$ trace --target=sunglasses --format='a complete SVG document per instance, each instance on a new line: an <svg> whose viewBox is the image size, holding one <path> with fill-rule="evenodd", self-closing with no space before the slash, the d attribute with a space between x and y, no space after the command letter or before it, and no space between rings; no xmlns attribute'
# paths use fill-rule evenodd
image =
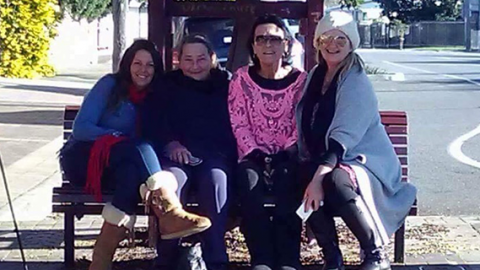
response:
<svg viewBox="0 0 480 270"><path fill-rule="evenodd" d="M278 46L282 44L286 39L283 38L279 36L271 35L258 35L260 36L256 36L254 40L255 42L255 44L264 46L265 45L268 43L269 43L274 46Z"/></svg>
<svg viewBox="0 0 480 270"><path fill-rule="evenodd" d="M318 39L318 43L322 46L327 46L332 43L332 42L339 47L345 47L348 42L348 41L347 37L343 36L337 36L325 35L321 35Z"/></svg>

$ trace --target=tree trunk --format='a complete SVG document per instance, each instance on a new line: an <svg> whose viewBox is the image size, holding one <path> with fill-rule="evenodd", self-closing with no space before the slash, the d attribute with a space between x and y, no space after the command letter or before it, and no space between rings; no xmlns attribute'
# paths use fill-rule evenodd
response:
<svg viewBox="0 0 480 270"><path fill-rule="evenodd" d="M233 33L232 44L230 45L227 64L226 63L226 68L232 72L235 72L238 68L248 64L250 60L250 57L248 49L248 39L255 20L255 18L246 16L248 17L238 18L235 21Z"/></svg>
<svg viewBox="0 0 480 270"><path fill-rule="evenodd" d="M126 48L126 21L128 9L128 0L112 0L112 13L114 28L113 46L112 63L112 72L116 72L119 66L120 60Z"/></svg>

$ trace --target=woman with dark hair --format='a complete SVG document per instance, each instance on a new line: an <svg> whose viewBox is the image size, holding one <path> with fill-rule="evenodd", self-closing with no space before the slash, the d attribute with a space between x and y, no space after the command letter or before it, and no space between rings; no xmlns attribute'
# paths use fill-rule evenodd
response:
<svg viewBox="0 0 480 270"><path fill-rule="evenodd" d="M304 194L306 211L312 207L314 211L308 220L310 226L324 255L324 270L344 270L342 255L338 245L338 238L335 226L334 215L339 215L358 240L365 256L359 270L391 270L389 261L384 248L390 237L403 223L416 197L416 189L411 183L401 182L401 165L382 123L374 90L365 71L363 61L355 51L360 42L357 24L349 12L339 11L331 11L318 22L314 38L314 45L318 53L318 65L310 71L305 91L297 109L297 120L299 135L299 152L304 164L303 170L307 175L308 186Z"/></svg>
<svg viewBox="0 0 480 270"><path fill-rule="evenodd" d="M143 200L157 217L159 234L165 239L172 239L186 236L206 230L211 225L209 219L185 212L176 195L177 182L173 174L161 170L159 161L152 147L139 139L139 109L147 93L152 90L152 84L161 76L163 71L161 58L153 43L146 40L136 40L126 51L122 59L117 73L107 75L99 80L86 96L73 125L73 134L60 152L60 162L63 172L74 186L84 186L86 191L95 195L96 200L101 201L102 189L113 189L113 201L106 204L102 212L104 222L94 248L90 270L109 270L117 246L127 233L132 232L135 221L135 208Z"/></svg>
<svg viewBox="0 0 480 270"><path fill-rule="evenodd" d="M236 190L241 206L242 223L241 228L245 236L250 253L253 269L299 269L301 221L294 213L301 202L300 184L296 181L297 161L297 134L295 118L295 108L300 98L306 77L306 73L292 67L290 59L292 43L292 37L281 19L275 16L268 15L259 18L255 21L249 40L249 50L253 65L242 67L234 74L229 90L229 109L232 128L237 141L239 163L236 175ZM274 195L276 206L272 218L264 208L265 193L271 189Z"/></svg>
<svg viewBox="0 0 480 270"><path fill-rule="evenodd" d="M231 171L236 159L235 142L229 120L227 102L229 73L217 67L216 56L211 45L203 35L191 35L185 37L179 46L179 69L166 74L162 84L162 91L150 98L146 112L147 116L156 117L148 122L159 124L146 132L146 136L155 143L157 149L166 160L162 162L176 177L179 182L179 197L184 198L190 187L195 188L201 214L211 219L212 227L199 235L202 242L202 251L204 260L209 270L225 269L228 260L226 252L224 236L226 228L228 194L227 189ZM158 253L157 264L161 269L173 269L178 255L178 241L160 241L157 249ZM158 107L162 109L155 114Z"/></svg>

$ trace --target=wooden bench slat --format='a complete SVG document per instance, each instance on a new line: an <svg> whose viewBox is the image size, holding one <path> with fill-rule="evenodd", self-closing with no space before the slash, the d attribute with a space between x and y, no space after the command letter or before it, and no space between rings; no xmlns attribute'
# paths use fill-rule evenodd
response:
<svg viewBox="0 0 480 270"><path fill-rule="evenodd" d="M380 115L382 118L385 117L396 117L407 118L406 112L404 111L380 111Z"/></svg>
<svg viewBox="0 0 480 270"><path fill-rule="evenodd" d="M69 131L71 132L73 128L73 125L74 121L72 120L67 120L69 121L64 121L63 126L64 133L65 132Z"/></svg>
<svg viewBox="0 0 480 270"><path fill-rule="evenodd" d="M408 150L406 146L395 146L394 149L397 155L402 155L406 156L408 154Z"/></svg>
<svg viewBox="0 0 480 270"><path fill-rule="evenodd" d="M406 145L407 143L407 137L403 136L391 136L389 137L391 142L393 143L391 144L398 145Z"/></svg>
<svg viewBox="0 0 480 270"><path fill-rule="evenodd" d="M407 127L408 126L396 125L388 125L390 126L385 126L385 128L388 134L391 135L407 135L408 132Z"/></svg>

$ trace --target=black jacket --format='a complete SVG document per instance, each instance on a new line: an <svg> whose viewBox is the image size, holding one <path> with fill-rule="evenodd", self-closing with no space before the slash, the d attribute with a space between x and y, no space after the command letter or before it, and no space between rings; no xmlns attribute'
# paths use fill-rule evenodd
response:
<svg viewBox="0 0 480 270"><path fill-rule="evenodd" d="M178 141L183 145L195 156L205 159L210 157L219 158L224 158L228 160L236 160L236 142L232 132L228 110L228 92L229 76L228 72L213 68L209 79L202 81L198 81L186 76L179 70L168 72L160 82L157 89L147 99L143 112L145 117L143 117L144 136L154 144L157 152L162 153L165 145L172 141Z"/></svg>

